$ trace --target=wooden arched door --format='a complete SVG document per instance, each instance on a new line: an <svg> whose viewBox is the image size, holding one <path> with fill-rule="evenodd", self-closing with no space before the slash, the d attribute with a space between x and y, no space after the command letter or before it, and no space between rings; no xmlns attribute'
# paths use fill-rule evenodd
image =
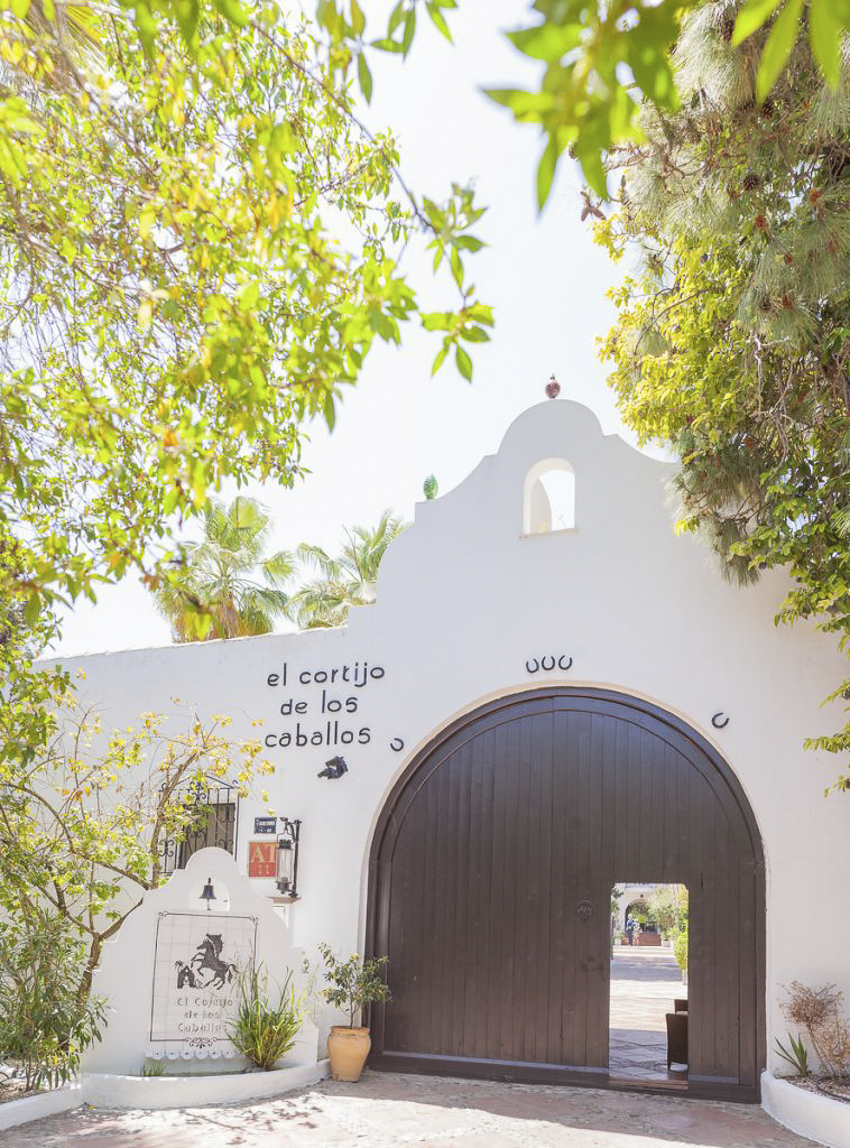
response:
<svg viewBox="0 0 850 1148"><path fill-rule="evenodd" d="M517 694L486 705L447 728L412 762L391 792L377 827L371 851L367 948L388 957L393 1003L372 1009L373 1068L602 1085L608 1082L609 934L610 892L615 880L686 883L690 891L690 1093L757 1100L759 1071L763 1065L764 865L753 814L731 770L702 737L680 720L640 700L607 690L555 688Z"/></svg>

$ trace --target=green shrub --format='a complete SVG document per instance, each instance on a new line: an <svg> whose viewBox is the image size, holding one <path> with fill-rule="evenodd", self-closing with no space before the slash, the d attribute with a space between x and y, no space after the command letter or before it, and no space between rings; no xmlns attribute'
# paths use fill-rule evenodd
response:
<svg viewBox="0 0 850 1148"><path fill-rule="evenodd" d="M319 947L325 963L325 981L331 986L322 991L324 998L331 1004L346 1012L349 1017L349 1027L354 1027L355 1016L367 1005L373 1002L392 1000L388 985L380 975L389 958L384 956L363 961L358 954L352 954L347 961L341 961L325 943Z"/></svg>
<svg viewBox="0 0 850 1148"><path fill-rule="evenodd" d="M681 970L686 973L688 966L688 951L689 935L687 927L675 935L673 942L673 950L674 956Z"/></svg>
<svg viewBox="0 0 850 1148"><path fill-rule="evenodd" d="M79 1000L76 989L83 960L82 947L60 919L39 917L0 924L0 1060L10 1064L23 1081L26 1090L58 1086L74 1078L78 1072L82 1052L100 1038L104 1015L103 1002Z"/></svg>
<svg viewBox="0 0 850 1148"><path fill-rule="evenodd" d="M304 1011L301 999L297 997L292 982L292 972L288 973L276 1004L272 1004L267 993L267 977L259 967L241 976L239 983L240 999L237 1014L230 1025L228 1035L233 1044L253 1065L264 1071L271 1071L277 1063L293 1046L304 1019Z"/></svg>

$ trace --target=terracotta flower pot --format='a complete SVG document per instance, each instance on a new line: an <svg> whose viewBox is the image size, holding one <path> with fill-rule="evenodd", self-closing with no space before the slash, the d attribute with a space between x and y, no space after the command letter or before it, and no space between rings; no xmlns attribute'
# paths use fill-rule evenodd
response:
<svg viewBox="0 0 850 1148"><path fill-rule="evenodd" d="M346 1082L355 1082L359 1080L367 1057L371 1047L371 1041L368 1028L362 1027L332 1026L328 1041L328 1051L333 1079Z"/></svg>

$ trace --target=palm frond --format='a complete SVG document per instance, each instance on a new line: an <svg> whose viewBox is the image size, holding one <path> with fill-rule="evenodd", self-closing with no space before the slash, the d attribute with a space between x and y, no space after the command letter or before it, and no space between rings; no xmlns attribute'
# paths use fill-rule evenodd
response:
<svg viewBox="0 0 850 1148"><path fill-rule="evenodd" d="M376 584L379 566L389 545L408 525L388 508L382 514L376 528L357 525L344 530L345 540L336 558L331 558L320 547L301 544L296 554L303 568L316 570L320 577L303 585L292 597L292 609L300 627L309 628L343 625L352 606L373 604L376 599Z"/></svg>
<svg viewBox="0 0 850 1148"><path fill-rule="evenodd" d="M289 598L281 587L291 579L294 561L290 553L282 550L264 559L265 544L270 533L268 513L259 501L240 495L228 506L213 497L204 510L204 537L201 542L183 546L184 563L181 572L155 594L158 607L171 624L176 641L199 640L198 627L192 623L199 614L203 614L210 627L203 634L204 639L237 637L270 632L279 618L288 616ZM257 573L265 584L250 577Z"/></svg>
<svg viewBox="0 0 850 1148"><path fill-rule="evenodd" d="M291 581L295 570L296 560L292 552L280 550L259 564L264 578L268 584L274 587L281 588Z"/></svg>

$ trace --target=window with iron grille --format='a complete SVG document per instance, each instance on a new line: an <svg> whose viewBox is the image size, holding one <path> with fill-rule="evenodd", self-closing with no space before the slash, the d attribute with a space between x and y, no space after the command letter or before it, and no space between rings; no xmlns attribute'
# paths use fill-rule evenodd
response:
<svg viewBox="0 0 850 1148"><path fill-rule="evenodd" d="M192 827L187 830L182 840L171 838L165 841L161 849L163 873L169 874L176 869L185 867L190 857L199 850L208 846L217 846L235 855L236 841L238 794L234 787L216 778L203 783L194 782L186 788L184 799L187 805L192 807L193 816Z"/></svg>

